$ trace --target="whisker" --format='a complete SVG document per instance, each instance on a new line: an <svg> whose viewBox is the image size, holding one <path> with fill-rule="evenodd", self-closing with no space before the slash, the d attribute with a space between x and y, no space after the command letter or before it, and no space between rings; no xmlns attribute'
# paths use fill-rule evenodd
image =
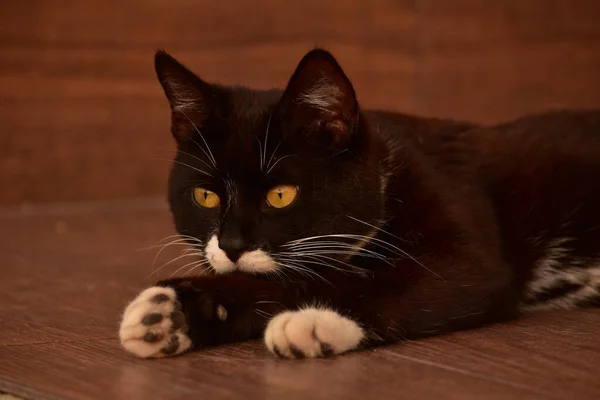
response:
<svg viewBox="0 0 600 400"><path fill-rule="evenodd" d="M210 173L200 169L192 166L186 163L176 160L172 160L162 159L163 160L172 161L172 162L189 168L195 171L210 177L212 177L214 176Z"/></svg>
<svg viewBox="0 0 600 400"><path fill-rule="evenodd" d="M190 153L179 150L175 150L176 152L190 157L202 163L208 167L210 169L214 168L206 162L200 158Z"/></svg>
<svg viewBox="0 0 600 400"><path fill-rule="evenodd" d="M278 265L289 270L311 278L312 278L314 281L315 277L320 279L332 286L333 284L315 271L297 264L297 260L292 260L286 259L282 257L277 257L276 261ZM281 263L281 260L286 261Z"/></svg>
<svg viewBox="0 0 600 400"><path fill-rule="evenodd" d="M179 268L175 271L170 274L169 278L173 277L175 275L180 271L188 267L193 266L192 269L193 269L201 265L206 265L204 264L209 262L206 260L199 260L187 264Z"/></svg>
<svg viewBox="0 0 600 400"><path fill-rule="evenodd" d="M377 231L382 232L398 240L412 244L413 243L409 241L391 233L377 226L361 220L352 216L348 215L347 216L347 217L357 222L361 223L370 227L377 230Z"/></svg>
<svg viewBox="0 0 600 400"><path fill-rule="evenodd" d="M264 171L263 167L266 160L266 155L268 140L269 131L272 115L270 112L265 135L265 137L264 152L261 151L261 171Z"/></svg>
<svg viewBox="0 0 600 400"><path fill-rule="evenodd" d="M283 306L283 304L281 302L265 300L261 300L263 301L259 301L255 302L255 305L260 304L279 304Z"/></svg>
<svg viewBox="0 0 600 400"><path fill-rule="evenodd" d="M259 315L267 319L269 319L273 317L273 315L262 310L258 309L254 309L254 313L255 312Z"/></svg>
<svg viewBox="0 0 600 400"><path fill-rule="evenodd" d="M259 145L259 152L260 170L263 171L263 166L262 155L263 153L262 144L258 136L255 136L255 138L257 141Z"/></svg>
<svg viewBox="0 0 600 400"><path fill-rule="evenodd" d="M320 260L316 256L304 255L293 255L295 257L283 256L279 258L287 262L298 263L304 263L318 265L333 269L340 272L352 272L336 266L325 262ZM311 269L306 269L313 272L315 272Z"/></svg>
<svg viewBox="0 0 600 400"><path fill-rule="evenodd" d="M329 235L321 235L294 240L285 244L287 245L292 244L296 244L313 240L324 238L330 238L334 237L341 238L357 239L360 240L366 238L368 238L370 242L376 243L387 249L389 251L395 250L398 254L402 255L411 260L432 274L440 279L445 281L445 279L431 269L427 267L405 251L394 245L384 240L377 238L363 235L349 234L333 234Z"/></svg>
<svg viewBox="0 0 600 400"><path fill-rule="evenodd" d="M201 146L197 145L205 154L211 161L215 169L217 168L217 164L215 159L204 137L200 131L190 118L189 118L185 112L181 111L180 111L185 117L192 125L202 140L204 144L206 147L206 152Z"/></svg>
<svg viewBox="0 0 600 400"><path fill-rule="evenodd" d="M327 242L305 243L304 244L293 246L285 246L293 251L311 251L315 250L320 251L327 251L335 255L339 250L346 250L346 253L341 253L339 254L354 255L364 257L371 257L385 260L388 258L382 254L372 250L363 248L343 242L334 242L331 241Z"/></svg>
<svg viewBox="0 0 600 400"><path fill-rule="evenodd" d="M283 160L289 157L297 156L294 154L289 154L287 155L282 157L276 160L274 164L268 169L266 173L269 174L278 163Z"/></svg>
<svg viewBox="0 0 600 400"><path fill-rule="evenodd" d="M164 268L174 262L183 258L195 256L202 256L202 254L199 250L195 252L187 252L176 257L167 262L157 269L151 273L151 275L157 273Z"/></svg>
<svg viewBox="0 0 600 400"><path fill-rule="evenodd" d="M189 239L185 238L181 238L183 239L177 239L170 242L164 245L162 245L160 249L155 256L152 263L153 268L155 264L160 255L164 250L170 246L175 245L187 245Z"/></svg>
<svg viewBox="0 0 600 400"><path fill-rule="evenodd" d="M323 260L337 262L349 268L355 272L364 272L365 270L350 264L338 259L320 254L302 253L294 253L294 256L298 258L306 258L310 259L315 260L315 259L327 266L337 270L346 272L348 270L341 268L337 267L333 265L323 262Z"/></svg>
<svg viewBox="0 0 600 400"><path fill-rule="evenodd" d="M166 237L160 240L154 244L150 246L138 249L140 251L149 250L165 246L170 244L163 244L164 241L174 238L186 239L193 240L199 242L200 242L200 240L192 236L182 235L178 234L174 234Z"/></svg>
<svg viewBox="0 0 600 400"><path fill-rule="evenodd" d="M275 156L276 153L282 142L280 141L275 148L267 164L266 168L269 169L269 165L270 166L274 156Z"/></svg>

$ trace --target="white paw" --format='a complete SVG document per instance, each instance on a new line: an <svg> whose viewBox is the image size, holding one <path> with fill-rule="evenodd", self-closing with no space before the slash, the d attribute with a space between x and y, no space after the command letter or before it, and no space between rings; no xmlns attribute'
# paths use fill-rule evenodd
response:
<svg viewBox="0 0 600 400"><path fill-rule="evenodd" d="M177 301L175 292L172 288L155 286L145 290L126 307L121 323L119 334L121 343L126 350L139 357L148 358L155 358L179 354L191 348L191 341L186 334L187 328L184 315L181 311L181 304Z"/></svg>
<svg viewBox="0 0 600 400"><path fill-rule="evenodd" d="M274 317L267 326L264 339L269 350L279 356L288 358L319 357L342 353L357 348L360 342L365 336L362 328L354 321L339 314L333 310L322 308L306 308L298 311L292 311L284 312Z"/></svg>

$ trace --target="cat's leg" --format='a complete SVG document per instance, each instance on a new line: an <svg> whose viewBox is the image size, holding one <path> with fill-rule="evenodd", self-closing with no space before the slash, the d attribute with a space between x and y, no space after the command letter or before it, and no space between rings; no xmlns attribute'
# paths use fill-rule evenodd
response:
<svg viewBox="0 0 600 400"><path fill-rule="evenodd" d="M247 275L231 274L167 280L145 291L127 307L122 323L121 340L127 350L140 357L159 357L181 353L193 347L202 347L259 337L264 332L265 343L270 351L282 357L291 358L328 356L383 343L470 328L505 318L516 310L516 297L511 295L507 284L502 281L502 274L489 274L489 268L465 268L466 260L445 270L453 273L443 276L415 270L413 264L406 268L398 267L379 273L373 278L351 276L339 273L321 274L327 281L278 282L261 280ZM179 302L184 316L182 324L179 312ZM406 276L403 271L412 271Z"/></svg>
<svg viewBox="0 0 600 400"><path fill-rule="evenodd" d="M172 279L160 282L155 286L142 291L125 309L119 334L123 347L136 356L146 358L156 358L180 354L194 347L203 347L260 337L264 332L267 345L270 350L282 357L313 357L342 353L357 347L366 335L356 321L334 310L332 306L316 306L316 299L324 304L332 304L332 296L342 299L347 295L328 284L302 281L274 282L265 281L247 275L229 274L197 277L186 279ZM363 286L363 279L351 279L355 285ZM341 277L334 274L330 278L334 280ZM341 288L351 290L348 286L340 285Z"/></svg>
<svg viewBox="0 0 600 400"><path fill-rule="evenodd" d="M508 268L500 264L488 265L473 268L473 261L469 262L466 258L456 262L446 258L447 268L437 268L432 260L430 267L448 272L442 275L423 270L415 270L414 265L384 271L372 278L365 278L348 276L326 277L335 287L314 283L297 303L300 307L289 309L278 314L269 322L264 335L265 344L272 353L285 358L320 357L343 353L357 349L393 342L478 327L484 324L514 318L517 314L517 297L509 282ZM403 271L413 271L406 275Z"/></svg>
<svg viewBox="0 0 600 400"><path fill-rule="evenodd" d="M139 357L148 358L156 358L180 354L194 347L202 347L259 337L263 331L270 316L286 308L285 302L296 297L286 296L281 283L264 281L246 275L230 274L205 276L186 279L172 279L160 282L156 285L141 292L126 308L122 318L119 334L122 345L129 352Z"/></svg>

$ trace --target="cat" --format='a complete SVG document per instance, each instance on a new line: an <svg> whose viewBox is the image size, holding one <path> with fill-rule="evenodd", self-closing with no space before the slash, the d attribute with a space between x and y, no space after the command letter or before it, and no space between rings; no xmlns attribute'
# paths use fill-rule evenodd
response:
<svg viewBox="0 0 600 400"><path fill-rule="evenodd" d="M360 109L352 83L329 50L314 48L302 58L284 90L261 90L207 83L161 49L155 55L155 70L171 107L171 130L178 149L170 172L168 199L176 230L211 273L163 280L142 292L125 308L119 333L123 347L135 356L150 358L174 355L198 348L263 336L268 351L282 358L324 357L399 341L467 329L514 319L523 313L543 309L600 305L600 111L548 111L494 126Z"/></svg>

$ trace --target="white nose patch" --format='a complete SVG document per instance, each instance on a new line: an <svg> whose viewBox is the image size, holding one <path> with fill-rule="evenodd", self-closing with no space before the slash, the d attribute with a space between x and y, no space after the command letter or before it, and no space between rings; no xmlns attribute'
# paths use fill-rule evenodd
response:
<svg viewBox="0 0 600 400"><path fill-rule="evenodd" d="M245 272L254 273L264 273L274 271L277 267L277 263L269 254L262 250L255 250L244 252L236 263L232 262L227 256L225 252L219 247L219 242L217 236L213 235L208 242L205 251L206 257L213 269L218 273L224 274L238 269Z"/></svg>
<svg viewBox="0 0 600 400"><path fill-rule="evenodd" d="M219 242L217 236L213 235L207 244L205 251L206 257L210 264L217 273L227 273L232 271L236 269L234 263L228 258L226 254L219 246Z"/></svg>

